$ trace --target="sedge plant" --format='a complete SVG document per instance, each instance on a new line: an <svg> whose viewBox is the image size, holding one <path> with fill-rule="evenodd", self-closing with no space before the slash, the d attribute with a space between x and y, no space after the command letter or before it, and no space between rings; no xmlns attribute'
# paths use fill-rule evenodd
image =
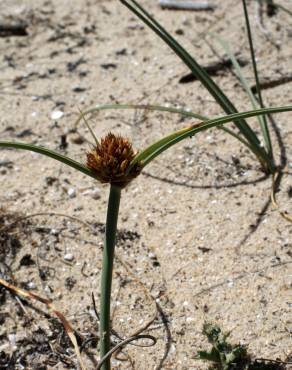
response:
<svg viewBox="0 0 292 370"><path fill-rule="evenodd" d="M112 279L119 208L122 191L133 179L139 175L145 166L150 164L155 158L174 145L185 139L195 135L199 132L214 127L220 127L227 123L265 114L278 113L292 111L292 106L268 108L233 114L209 120L204 120L170 134L155 142L140 152L135 152L131 144L128 139L109 133L99 141L90 129L96 143L87 154L86 163L80 162L52 150L40 146L19 142L0 141L0 147L26 150L39 153L63 163L96 180L102 183L108 183L110 187L106 220L102 265L102 271L100 293L100 333L99 350L102 361L101 370L110 370L111 366L110 357L107 353L112 353L110 339L111 324L110 317Z"/></svg>
<svg viewBox="0 0 292 370"><path fill-rule="evenodd" d="M199 119L201 122L175 132L159 140L142 151L136 153L128 139L110 133L105 137L98 141L90 127L85 121L95 141L94 147L87 154L87 160L85 165L57 152L38 146L22 143L0 141L0 147L29 150L45 155L61 162L101 182L110 184L104 241L100 296L100 341L99 350L102 361L101 368L105 370L110 370L111 366L109 353L113 353L110 341L111 322L110 317L112 276L120 200L122 191L132 180L140 174L144 167L164 151L182 140L193 136L199 132L217 126L236 138L253 152L260 162L265 172L274 173L275 169L272 148L266 123L262 116L268 113L278 113L292 110L292 106L264 109L256 109L240 114L224 93L181 45L145 10L134 0L119 0L132 11L166 42L191 70L194 75L200 80L228 115L223 117L211 120L207 117L191 112L169 107L142 105L111 105L97 106L82 113L77 122L87 114L104 109L143 109L163 111L180 114L189 117ZM260 141L245 119L253 116L259 116L265 143L265 147L261 146ZM233 121L239 130L240 134L222 125ZM254 109L258 106L253 103Z"/></svg>

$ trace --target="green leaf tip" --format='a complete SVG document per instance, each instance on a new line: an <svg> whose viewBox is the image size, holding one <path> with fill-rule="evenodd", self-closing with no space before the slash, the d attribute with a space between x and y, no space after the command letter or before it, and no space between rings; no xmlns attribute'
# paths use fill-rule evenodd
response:
<svg viewBox="0 0 292 370"><path fill-rule="evenodd" d="M88 176L93 178L99 180L96 175L87 166L57 152L40 146L18 142L0 141L0 147L7 148L16 149L20 149L38 153L56 160L69 166Z"/></svg>

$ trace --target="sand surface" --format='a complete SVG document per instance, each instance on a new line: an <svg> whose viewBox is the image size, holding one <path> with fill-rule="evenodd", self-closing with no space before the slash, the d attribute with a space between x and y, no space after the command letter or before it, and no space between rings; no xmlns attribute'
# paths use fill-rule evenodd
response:
<svg viewBox="0 0 292 370"><path fill-rule="evenodd" d="M195 358L198 349L209 348L201 329L205 321L217 322L224 331L230 331L230 342L246 344L252 357L286 360L291 356L291 261L292 227L270 203L271 178L264 175L252 154L241 144L221 130L212 129L180 143L152 162L122 193L113 287L113 328L123 337L129 337L153 320L146 332L157 337L156 346L147 348L129 346L113 362L113 369L140 369L204 370L208 366ZM189 72L173 52L117 0L37 0L33 1L1 0L0 5L1 21L9 22L22 20L28 23L28 36L0 38L0 125L1 139L32 143L55 149L83 163L92 138L83 124L73 129L79 111L100 104L124 103L169 105L184 108L209 117L223 115L222 110L199 82L179 83L180 78ZM52 300L56 308L64 314L77 332L80 344L91 338L82 357L88 369L94 369L98 360L97 347L98 322L93 308L92 292L98 308L103 234L109 188L51 159L29 152L0 149L1 210L0 215L0 276L18 286ZM0 369L78 369L76 356L61 324L43 305L32 301L28 304L0 287ZM232 50L245 60L249 59L241 2L233 0L216 1L216 10L196 12L162 10L156 0L141 1L204 67L224 57L224 51L209 32L219 35L229 42ZM282 11L269 18L264 10L261 24L256 2L250 2L249 7L260 76L265 81L291 75L292 33L291 17ZM110 131L129 137L138 151L161 137L197 121L166 113L110 110L100 113L89 120L98 138ZM286 164L290 175L283 176L277 196L281 209L291 211L292 132L291 113L273 115L275 123L271 132L277 165ZM240 111L252 109L248 98L231 70L226 70L213 77ZM292 105L292 82L262 90L266 106ZM242 69L250 85L254 85L251 62ZM250 124L259 132L257 119L250 119ZM291 1L279 0L281 4L291 9Z"/></svg>

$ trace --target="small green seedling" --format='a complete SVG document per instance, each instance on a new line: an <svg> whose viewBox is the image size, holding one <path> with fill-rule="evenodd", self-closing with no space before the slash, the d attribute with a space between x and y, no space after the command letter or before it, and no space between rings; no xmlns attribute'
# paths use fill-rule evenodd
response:
<svg viewBox="0 0 292 370"><path fill-rule="evenodd" d="M230 333L223 334L218 326L209 323L205 323L203 327L203 334L207 336L208 340L212 345L211 351L199 351L197 357L199 359L209 361L215 365L209 369L227 370L244 369L244 367L239 367L246 361L247 357L247 352L245 347L241 345L233 346L226 341Z"/></svg>
<svg viewBox="0 0 292 370"><path fill-rule="evenodd" d="M239 344L237 345L232 345L226 341L230 334L231 333L222 333L222 332L219 326L209 323L205 323L203 327L203 333L208 339L212 346L211 350L207 351L198 351L196 358L200 360L208 361L212 363L212 366L208 370L284 370L285 362L264 359L252 360L245 346Z"/></svg>

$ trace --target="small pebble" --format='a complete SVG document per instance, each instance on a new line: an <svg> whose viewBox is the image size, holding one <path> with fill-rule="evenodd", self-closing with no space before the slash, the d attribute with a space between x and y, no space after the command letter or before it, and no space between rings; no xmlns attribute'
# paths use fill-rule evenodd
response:
<svg viewBox="0 0 292 370"><path fill-rule="evenodd" d="M84 143L85 141L85 140L81 135L77 134L73 134L70 138L70 141L76 144L80 145Z"/></svg>
<svg viewBox="0 0 292 370"><path fill-rule="evenodd" d="M227 282L227 286L231 288L234 286L234 282L231 278L230 281L228 278Z"/></svg>
<svg viewBox="0 0 292 370"><path fill-rule="evenodd" d="M64 260L70 262L71 262L75 259L74 258L73 254L69 253L68 253L64 255Z"/></svg>
<svg viewBox="0 0 292 370"><path fill-rule="evenodd" d="M9 160L0 160L0 167L12 168L13 166L13 162Z"/></svg>
<svg viewBox="0 0 292 370"><path fill-rule="evenodd" d="M69 188L67 192L68 196L72 199L72 198L76 197L76 190L73 188Z"/></svg>
<svg viewBox="0 0 292 370"><path fill-rule="evenodd" d="M33 282L29 282L27 285L28 289L33 290L31 289L36 289L36 284Z"/></svg>
<svg viewBox="0 0 292 370"><path fill-rule="evenodd" d="M170 350L169 353L176 353L176 348L174 344L171 344Z"/></svg>
<svg viewBox="0 0 292 370"><path fill-rule="evenodd" d="M100 199L101 197L100 193L100 189L96 188L92 191L91 196L92 198L96 200Z"/></svg>
<svg viewBox="0 0 292 370"><path fill-rule="evenodd" d="M53 111L51 114L51 119L56 120L60 119L64 114L62 111Z"/></svg>
<svg viewBox="0 0 292 370"><path fill-rule="evenodd" d="M82 193L85 195L88 195L92 197L93 199L97 200L101 198L100 191L100 189L96 187L95 188L88 190Z"/></svg>
<svg viewBox="0 0 292 370"><path fill-rule="evenodd" d="M14 334L8 334L8 339L10 343L13 347L16 345L16 335Z"/></svg>

